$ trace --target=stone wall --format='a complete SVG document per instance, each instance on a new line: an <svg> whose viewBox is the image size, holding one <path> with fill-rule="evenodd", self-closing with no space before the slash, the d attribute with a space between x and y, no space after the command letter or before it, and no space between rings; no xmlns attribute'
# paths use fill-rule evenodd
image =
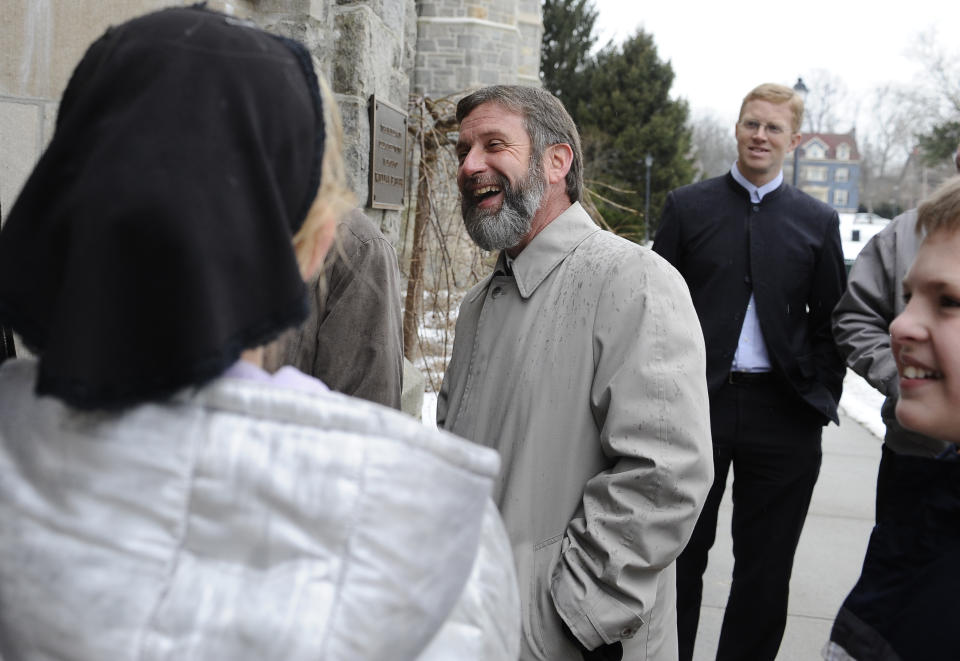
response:
<svg viewBox="0 0 960 661"><path fill-rule="evenodd" d="M543 33L540 0L418 0L418 33L414 93L438 98L488 84L539 84L540 41Z"/></svg>
<svg viewBox="0 0 960 661"><path fill-rule="evenodd" d="M360 205L366 207L368 194L369 142L368 98L373 94L401 108L406 108L415 53L416 19L413 0L223 0L208 2L208 7L249 19L268 30L300 40L310 48L321 71L334 88L344 120L347 168ZM0 59L0 206L4 218L51 135L55 120L58 102L73 69L89 45L110 25L165 6L193 4L166 0L3 0L0 10L0 43L5 44ZM400 211L365 210L391 240L398 240Z"/></svg>
<svg viewBox="0 0 960 661"><path fill-rule="evenodd" d="M0 208L5 219L17 194L50 137L54 125L58 100L75 65L90 43L102 34L107 25L125 20L143 12L162 7L165 3L159 0L141 0L137 2L59 2L52 0L4 0L0 5L0 42L4 45L0 55Z"/></svg>
<svg viewBox="0 0 960 661"><path fill-rule="evenodd" d="M210 0L208 7L252 20L264 28L305 42L336 94L344 121L347 168L361 207L368 204L370 137L368 107L371 94L405 110L410 92L439 97L489 83L538 83L539 47L542 28L540 0ZM71 72L88 46L110 25L166 6L192 4L192 0L1 0L0 5L0 140L0 219L5 218L25 180L51 136L59 100ZM365 210L395 244L399 241L401 211Z"/></svg>

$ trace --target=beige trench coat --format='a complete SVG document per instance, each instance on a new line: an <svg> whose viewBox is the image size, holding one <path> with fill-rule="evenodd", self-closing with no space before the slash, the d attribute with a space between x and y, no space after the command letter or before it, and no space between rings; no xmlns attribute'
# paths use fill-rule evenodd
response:
<svg viewBox="0 0 960 661"><path fill-rule="evenodd" d="M438 425L500 452L503 464L494 492L511 540L520 582L523 628L521 659L580 660L580 655L562 632L560 616L587 649L623 639L626 661L677 658L674 561L688 541L713 478L703 337L686 285L675 269L653 252L598 228L578 203L573 205L538 234L513 263L513 276L506 275L502 255L494 273L470 291L460 309L452 357L438 400Z"/></svg>

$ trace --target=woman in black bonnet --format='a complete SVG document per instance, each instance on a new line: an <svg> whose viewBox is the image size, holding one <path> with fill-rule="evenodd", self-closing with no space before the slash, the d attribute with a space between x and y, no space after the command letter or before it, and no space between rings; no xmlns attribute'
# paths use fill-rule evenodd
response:
<svg viewBox="0 0 960 661"><path fill-rule="evenodd" d="M13 328L37 357L7 360L0 368L0 657L7 661L39 659L515 659L519 608L508 542L488 496L499 465L496 453L437 431L386 408L340 395L288 366L271 375L261 368L264 345L306 317L305 281L319 268L332 240L335 218L353 203L345 185L337 108L302 46L222 15L196 7L164 10L112 28L88 49L64 93L54 135L0 232L0 322Z"/></svg>

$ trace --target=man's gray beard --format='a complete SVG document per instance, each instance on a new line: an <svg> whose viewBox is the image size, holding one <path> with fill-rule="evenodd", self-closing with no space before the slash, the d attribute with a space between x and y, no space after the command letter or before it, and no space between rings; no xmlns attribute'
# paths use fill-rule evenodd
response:
<svg viewBox="0 0 960 661"><path fill-rule="evenodd" d="M503 192L503 200L498 210L481 210L474 202L471 196L465 195L461 190L461 205L465 226L469 235L480 248L490 251L507 249L516 246L530 231L533 217L540 206L545 190L545 185L542 169L539 165L539 159L531 156L531 164L524 179L517 182L516 186L512 186L507 178L501 175L497 175L497 184Z"/></svg>

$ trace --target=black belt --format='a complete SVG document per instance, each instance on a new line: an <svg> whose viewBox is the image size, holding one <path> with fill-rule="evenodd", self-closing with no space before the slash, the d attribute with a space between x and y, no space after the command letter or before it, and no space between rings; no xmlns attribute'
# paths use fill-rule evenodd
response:
<svg viewBox="0 0 960 661"><path fill-rule="evenodd" d="M728 383L735 385L747 385L772 383L774 380L774 375L772 371L760 372L747 372L731 371L728 376Z"/></svg>

